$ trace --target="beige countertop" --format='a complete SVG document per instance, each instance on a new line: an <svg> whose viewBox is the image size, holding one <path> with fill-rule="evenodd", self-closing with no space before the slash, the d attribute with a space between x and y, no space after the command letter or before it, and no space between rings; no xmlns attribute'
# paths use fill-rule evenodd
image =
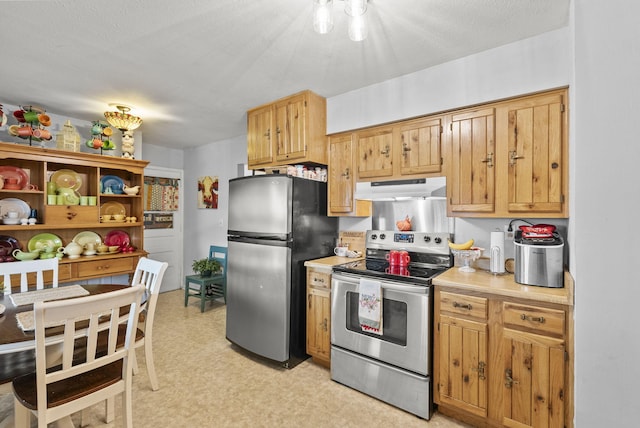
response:
<svg viewBox="0 0 640 428"><path fill-rule="evenodd" d="M462 291L473 291L517 298L529 299L544 302L572 306L574 305L574 282L572 276L565 270L564 288L550 288L524 285L514 282L514 274L495 275L487 271L479 270L472 273L463 272L459 271L458 267L454 267L432 279L435 286L443 286L459 288Z"/></svg>
<svg viewBox="0 0 640 428"><path fill-rule="evenodd" d="M307 267L318 268L326 268L330 269L334 266L356 261L364 259L363 257L355 258L344 257L332 256L328 257L305 261L303 265Z"/></svg>

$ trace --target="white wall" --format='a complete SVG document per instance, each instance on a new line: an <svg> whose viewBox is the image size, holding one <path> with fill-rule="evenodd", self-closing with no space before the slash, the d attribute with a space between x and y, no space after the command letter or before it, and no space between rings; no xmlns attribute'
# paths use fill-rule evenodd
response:
<svg viewBox="0 0 640 428"><path fill-rule="evenodd" d="M154 166L177 169L184 169L184 151L177 149L171 149L151 144L145 143L141 149L141 157L137 156L137 158L149 161L151 166Z"/></svg>
<svg viewBox="0 0 640 428"><path fill-rule="evenodd" d="M640 3L621 0L604 2L575 1L575 93L573 129L576 153L572 161L575 171L575 186L571 193L576 207L572 215L576 287L576 427L626 427L639 426L638 383L640 379L640 335L638 331L637 304L640 300L640 281L638 277L638 254L634 245L633 221L640 208L638 120L640 116L640 28L638 22Z"/></svg>
<svg viewBox="0 0 640 428"><path fill-rule="evenodd" d="M444 64L327 99L327 130L329 134L442 111L527 93L568 85L572 76L570 35L568 27L518 42L510 44Z"/></svg>
<svg viewBox="0 0 640 428"><path fill-rule="evenodd" d="M191 265L193 260L198 258L207 257L210 245L227 245L228 206L228 180L237 176L237 166L247 162L246 135L184 151L184 158L185 198L183 202L185 207L184 236L184 271L186 275L192 273ZM217 176L219 180L219 190L218 209L197 209L197 179L202 176Z"/></svg>

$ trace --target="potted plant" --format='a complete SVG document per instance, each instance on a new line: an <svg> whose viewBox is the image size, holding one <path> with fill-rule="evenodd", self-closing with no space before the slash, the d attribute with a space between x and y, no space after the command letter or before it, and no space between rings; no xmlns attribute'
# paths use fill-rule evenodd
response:
<svg viewBox="0 0 640 428"><path fill-rule="evenodd" d="M216 259L202 258L204 259L193 260L192 268L195 273L205 277L211 276L215 272L219 272L221 269L221 265Z"/></svg>

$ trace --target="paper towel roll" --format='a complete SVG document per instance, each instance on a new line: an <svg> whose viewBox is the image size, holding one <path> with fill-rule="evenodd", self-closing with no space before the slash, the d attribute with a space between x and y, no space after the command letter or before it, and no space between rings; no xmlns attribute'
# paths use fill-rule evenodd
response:
<svg viewBox="0 0 640 428"><path fill-rule="evenodd" d="M504 232L497 231L499 232L491 232L490 247L490 271L493 273L505 273L505 236Z"/></svg>

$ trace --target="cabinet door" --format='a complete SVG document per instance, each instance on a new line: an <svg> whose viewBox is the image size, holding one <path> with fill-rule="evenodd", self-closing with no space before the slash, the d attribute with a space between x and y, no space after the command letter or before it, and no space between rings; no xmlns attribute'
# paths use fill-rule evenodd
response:
<svg viewBox="0 0 640 428"><path fill-rule="evenodd" d="M440 315L439 327L439 343L435 352L439 352L439 366L436 374L436 386L439 390L440 403L450 405L483 417L487 416L487 354L488 340L486 323L473 321L445 315Z"/></svg>
<svg viewBox="0 0 640 428"><path fill-rule="evenodd" d="M508 212L540 212L559 213L563 211L564 195L564 170L566 163L564 156L564 107L562 94L552 94L529 99L508 106L508 163Z"/></svg>
<svg viewBox="0 0 640 428"><path fill-rule="evenodd" d="M442 127L440 118L435 119L416 121L400 127L401 159L401 175L408 175L440 172L442 163L441 146L441 141Z"/></svg>
<svg viewBox="0 0 640 428"><path fill-rule="evenodd" d="M273 110L272 106L266 106L249 112L248 111L247 122L248 162L249 167L264 165L273 163L272 144L273 138L275 138L273 130Z"/></svg>
<svg viewBox="0 0 640 428"><path fill-rule="evenodd" d="M318 288L308 287L307 300L307 345L306 350L308 354L326 361L330 360L330 290Z"/></svg>
<svg viewBox="0 0 640 428"><path fill-rule="evenodd" d="M504 370L503 425L510 427L564 427L564 384L565 350L564 341L540 335L508 329L504 329L502 348L503 350Z"/></svg>
<svg viewBox="0 0 640 428"><path fill-rule="evenodd" d="M449 207L452 212L481 212L490 213L495 211L495 132L494 127L495 117L493 108L484 109L456 114L451 117L451 137L450 146L451 158L450 171L448 175L447 188L449 195Z"/></svg>
<svg viewBox="0 0 640 428"><path fill-rule="evenodd" d="M275 158L279 161L283 161L299 159L306 157L306 130L305 126L306 122L306 102L304 95L294 96L275 104L277 153Z"/></svg>
<svg viewBox="0 0 640 428"><path fill-rule="evenodd" d="M328 183L329 207L329 214L350 213L354 210L354 198L353 193L354 189L353 164L353 150L352 134L334 136L330 137L329 148Z"/></svg>
<svg viewBox="0 0 640 428"><path fill-rule="evenodd" d="M393 147L393 132L390 126L385 128L378 128L361 132L357 134L357 146L358 154L357 158L359 178L369 178L388 177L393 175L392 149Z"/></svg>

